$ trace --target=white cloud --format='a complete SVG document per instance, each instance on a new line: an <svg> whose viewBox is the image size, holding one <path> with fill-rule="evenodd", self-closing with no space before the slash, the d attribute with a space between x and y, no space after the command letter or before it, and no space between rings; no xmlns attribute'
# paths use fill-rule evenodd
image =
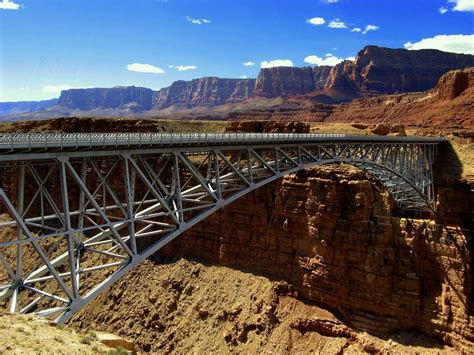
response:
<svg viewBox="0 0 474 355"><path fill-rule="evenodd" d="M28 86L24 86L26 87L19 87L18 90L23 91L29 91L30 89L30 87Z"/></svg>
<svg viewBox="0 0 474 355"><path fill-rule="evenodd" d="M158 67L148 64L135 63L127 65L127 70L137 72L149 73L158 74L164 74L165 72L164 70Z"/></svg>
<svg viewBox="0 0 474 355"><path fill-rule="evenodd" d="M205 19L204 18L200 19L196 18L192 18L188 16L185 17L186 21L191 22L191 23L199 25L211 23L211 20Z"/></svg>
<svg viewBox="0 0 474 355"><path fill-rule="evenodd" d="M269 61L265 61L261 62L261 68L266 68L279 67L283 66L284 67L293 67L293 63L291 60L287 59L277 59L275 60Z"/></svg>
<svg viewBox="0 0 474 355"><path fill-rule="evenodd" d="M347 57L346 60L353 61L355 60L355 57L353 56L349 56L351 57Z"/></svg>
<svg viewBox="0 0 474 355"><path fill-rule="evenodd" d="M322 25L326 22L324 18L320 17L313 17L313 18L306 20L306 22L316 26Z"/></svg>
<svg viewBox="0 0 474 355"><path fill-rule="evenodd" d="M325 65L333 66L345 60L332 55L331 55L324 58L319 57L316 55L311 55L304 58L304 62L314 65L320 66Z"/></svg>
<svg viewBox="0 0 474 355"><path fill-rule="evenodd" d="M76 87L69 85L47 85L42 88L42 92L45 93L58 94L62 91L64 90L75 89L84 89L93 88L89 86L83 87Z"/></svg>
<svg viewBox="0 0 474 355"><path fill-rule="evenodd" d="M440 14L445 14L447 11L448 13L448 9L445 7L440 7L438 11L439 11Z"/></svg>
<svg viewBox="0 0 474 355"><path fill-rule="evenodd" d="M325 57L330 57L334 55L331 53L327 53L326 52Z"/></svg>
<svg viewBox="0 0 474 355"><path fill-rule="evenodd" d="M240 78L242 79L246 79L249 78L245 75L241 75Z"/></svg>
<svg viewBox="0 0 474 355"><path fill-rule="evenodd" d="M455 4L455 5L453 9L451 10L456 11L474 12L474 0L450 0L448 1Z"/></svg>
<svg viewBox="0 0 474 355"><path fill-rule="evenodd" d="M169 65L168 67L172 69L173 67L174 69L174 65Z"/></svg>
<svg viewBox="0 0 474 355"><path fill-rule="evenodd" d="M373 25L369 25L371 24L367 25L365 29L362 33L365 34L370 31L375 31L379 29L379 26Z"/></svg>
<svg viewBox="0 0 474 355"><path fill-rule="evenodd" d="M354 28L350 31L353 32L360 32L363 30L361 28L357 27Z"/></svg>
<svg viewBox="0 0 474 355"><path fill-rule="evenodd" d="M17 10L22 6L10 0L3 0L1 1L0 2L0 9L7 10Z"/></svg>
<svg viewBox="0 0 474 355"><path fill-rule="evenodd" d="M178 65L178 66L173 67L179 71L182 71L193 70L197 69L197 66L191 65L186 66L182 65Z"/></svg>
<svg viewBox="0 0 474 355"><path fill-rule="evenodd" d="M339 29L343 29L347 28L346 24L338 19L339 18L336 18L329 23L328 27L333 28Z"/></svg>
<svg viewBox="0 0 474 355"><path fill-rule="evenodd" d="M340 1L338 0L321 0L321 2L328 4L338 3Z"/></svg>
<svg viewBox="0 0 474 355"><path fill-rule="evenodd" d="M438 35L431 38L425 38L418 42L412 43L413 42L408 42L404 44L405 48L410 50L425 49L436 49L448 52L461 53L469 54L474 55L474 35L464 35L460 34L458 35Z"/></svg>
<svg viewBox="0 0 474 355"><path fill-rule="evenodd" d="M242 63L243 65L248 67L249 66L254 66L255 64L255 63L251 61L246 61L248 62L244 62Z"/></svg>

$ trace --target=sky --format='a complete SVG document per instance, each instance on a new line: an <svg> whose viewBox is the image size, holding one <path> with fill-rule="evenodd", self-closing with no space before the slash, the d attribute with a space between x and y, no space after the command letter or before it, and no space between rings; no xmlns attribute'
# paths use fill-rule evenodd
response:
<svg viewBox="0 0 474 355"><path fill-rule="evenodd" d="M474 54L474 0L0 0L0 101L40 100L58 97L62 89L86 87L141 86L157 89L168 86L174 81L210 76L230 78L255 78L262 67L283 66L333 65L345 59L351 59L366 45L413 49L434 48L447 51Z"/></svg>

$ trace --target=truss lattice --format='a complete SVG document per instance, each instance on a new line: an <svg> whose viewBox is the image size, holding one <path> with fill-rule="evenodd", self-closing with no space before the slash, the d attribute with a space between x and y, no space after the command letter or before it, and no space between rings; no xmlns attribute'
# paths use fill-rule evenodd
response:
<svg viewBox="0 0 474 355"><path fill-rule="evenodd" d="M81 134L75 135L16 135L0 136L1 217L0 224L0 299L10 312L33 313L52 317L58 322L64 322L136 265L194 225L219 209L251 191L284 175L319 164L348 163L366 171L383 184L401 209L434 211L434 199L432 165L439 139L332 135L276 134L161 135L153 134Z"/></svg>

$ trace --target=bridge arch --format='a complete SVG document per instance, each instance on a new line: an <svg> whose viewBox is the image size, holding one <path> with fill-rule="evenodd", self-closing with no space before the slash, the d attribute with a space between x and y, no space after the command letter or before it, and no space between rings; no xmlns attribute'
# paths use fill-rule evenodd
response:
<svg viewBox="0 0 474 355"><path fill-rule="evenodd" d="M132 136L88 136L30 137L27 147L13 144L15 138L9 137L8 150L0 154L0 167L17 177L18 197L12 198L4 187L0 188L0 199L11 219L0 223L0 229L7 228L16 232L13 237L0 240L0 299L7 302L10 312L31 312L54 317L57 322L63 323L134 267L200 221L246 194L286 175L314 166L335 163L345 163L366 171L386 188L400 208L434 211L432 166L438 140L391 137L387 139L333 135L251 135L237 134L192 136L163 138L144 134ZM29 252L35 254L37 262L33 267L22 261ZM136 242L145 237L153 238L153 242L145 247ZM36 188L29 191L26 181L34 182ZM0 153L3 141L0 136Z"/></svg>

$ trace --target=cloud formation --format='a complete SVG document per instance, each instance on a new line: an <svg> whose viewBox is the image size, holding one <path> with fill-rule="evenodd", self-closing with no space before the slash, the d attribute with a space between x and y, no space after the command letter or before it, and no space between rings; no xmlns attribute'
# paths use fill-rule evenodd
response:
<svg viewBox="0 0 474 355"><path fill-rule="evenodd" d="M261 62L261 68L265 68L280 67L293 67L293 63L291 60L287 59L275 59L277 60L265 61Z"/></svg>
<svg viewBox="0 0 474 355"><path fill-rule="evenodd" d="M306 21L306 22L313 25L318 26L325 24L325 19L321 17L314 17L307 20Z"/></svg>
<svg viewBox="0 0 474 355"><path fill-rule="evenodd" d="M211 23L211 20L202 18L203 19L193 18L186 16L186 21L191 22L193 24L201 25L203 24L207 24Z"/></svg>
<svg viewBox="0 0 474 355"><path fill-rule="evenodd" d="M379 29L379 26L373 25L369 25L371 24L367 25L365 29L362 33L363 34L365 34L370 31L375 31Z"/></svg>
<svg viewBox="0 0 474 355"><path fill-rule="evenodd" d="M327 53L324 59L316 55L310 55L304 58L304 62L314 65L321 66L325 65L332 66L333 66L345 60L343 58L339 58L329 53Z"/></svg>
<svg viewBox="0 0 474 355"><path fill-rule="evenodd" d="M160 68L153 65L147 64L138 63L135 63L127 65L127 70L137 72L147 73L160 74L164 74L165 72L164 70Z"/></svg>
<svg viewBox="0 0 474 355"><path fill-rule="evenodd" d="M359 27L356 27L352 29L351 32L360 32L363 30Z"/></svg>
<svg viewBox="0 0 474 355"><path fill-rule="evenodd" d="M1 0L0 3L0 9L7 10L17 10L22 6L10 0Z"/></svg>
<svg viewBox="0 0 474 355"><path fill-rule="evenodd" d="M449 0L450 3L454 3L455 5L452 11L469 12L474 12L474 0Z"/></svg>
<svg viewBox="0 0 474 355"><path fill-rule="evenodd" d="M250 66L254 66L255 64L255 63L251 61L249 61L241 63L245 66L249 67Z"/></svg>
<svg viewBox="0 0 474 355"><path fill-rule="evenodd" d="M460 34L458 35L438 35L431 38L425 38L418 42L408 42L404 44L405 48L410 50L427 49L437 49L442 51L458 53L462 53L474 55L474 35L464 35Z"/></svg>
<svg viewBox="0 0 474 355"><path fill-rule="evenodd" d="M341 21L337 18L333 20L328 24L328 27L332 28L341 29L346 29L347 27L345 23Z"/></svg>
<svg viewBox="0 0 474 355"><path fill-rule="evenodd" d="M179 71L182 71L193 70L197 69L197 66L191 65L183 66L185 65L177 65L179 66L175 66L173 67Z"/></svg>
<svg viewBox="0 0 474 355"><path fill-rule="evenodd" d="M445 7L440 7L438 11L439 11L440 14L445 14L447 11L448 13L448 9Z"/></svg>

